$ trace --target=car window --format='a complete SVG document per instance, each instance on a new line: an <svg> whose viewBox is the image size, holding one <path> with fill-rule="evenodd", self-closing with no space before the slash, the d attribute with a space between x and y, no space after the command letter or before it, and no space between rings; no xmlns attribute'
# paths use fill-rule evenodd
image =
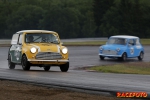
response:
<svg viewBox="0 0 150 100"><path fill-rule="evenodd" d="M19 37L19 44L22 44L22 35L23 37L22 33Z"/></svg>
<svg viewBox="0 0 150 100"><path fill-rule="evenodd" d="M135 39L135 43L136 45L140 45L140 40L139 39Z"/></svg>
<svg viewBox="0 0 150 100"><path fill-rule="evenodd" d="M27 33L25 36L25 42L28 43L59 43L59 41L58 37L53 34L45 33Z"/></svg>
<svg viewBox="0 0 150 100"><path fill-rule="evenodd" d="M125 45L126 43L126 39L122 38L111 38L108 40L108 44L114 44Z"/></svg>
<svg viewBox="0 0 150 100"><path fill-rule="evenodd" d="M129 39L129 43L130 45L134 45L135 43L133 39Z"/></svg>
<svg viewBox="0 0 150 100"><path fill-rule="evenodd" d="M11 44L17 44L18 40L19 34L14 34L12 38Z"/></svg>

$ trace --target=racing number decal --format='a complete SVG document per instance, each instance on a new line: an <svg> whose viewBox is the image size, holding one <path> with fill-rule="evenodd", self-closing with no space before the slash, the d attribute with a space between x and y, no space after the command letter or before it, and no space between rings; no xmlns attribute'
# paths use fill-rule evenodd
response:
<svg viewBox="0 0 150 100"><path fill-rule="evenodd" d="M134 48L131 48L130 50L130 54L133 55L134 53Z"/></svg>

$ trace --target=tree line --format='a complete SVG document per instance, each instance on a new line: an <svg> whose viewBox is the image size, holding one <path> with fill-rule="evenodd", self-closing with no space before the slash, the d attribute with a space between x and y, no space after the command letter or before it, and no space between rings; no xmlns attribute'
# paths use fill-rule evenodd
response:
<svg viewBox="0 0 150 100"><path fill-rule="evenodd" d="M133 35L138 36L142 38L149 38L150 36L150 11L150 1L148 0L0 0L0 38L11 38L14 33L21 30L34 30L38 29L43 30L49 30L58 32L60 36L60 38L74 38L95 37L105 37L113 35Z"/></svg>

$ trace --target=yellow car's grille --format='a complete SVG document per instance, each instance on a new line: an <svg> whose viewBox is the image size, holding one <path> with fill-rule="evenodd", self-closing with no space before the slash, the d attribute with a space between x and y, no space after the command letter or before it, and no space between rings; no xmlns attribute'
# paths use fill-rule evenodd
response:
<svg viewBox="0 0 150 100"><path fill-rule="evenodd" d="M58 59L62 59L62 55L60 53L50 52L39 52L36 56L35 58L37 59L44 60L49 60Z"/></svg>

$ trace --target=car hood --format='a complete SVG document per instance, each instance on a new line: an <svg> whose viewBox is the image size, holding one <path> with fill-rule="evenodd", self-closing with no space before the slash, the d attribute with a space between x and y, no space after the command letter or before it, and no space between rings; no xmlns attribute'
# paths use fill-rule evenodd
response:
<svg viewBox="0 0 150 100"><path fill-rule="evenodd" d="M119 48L120 49L125 49L127 47L124 45L119 45L115 44L111 45L107 44L109 45L104 45L102 46L104 50L115 50Z"/></svg>
<svg viewBox="0 0 150 100"><path fill-rule="evenodd" d="M26 45L30 47L30 48L34 47L37 48L38 52L60 52L60 46L56 44L42 43L36 44L38 43L34 43Z"/></svg>

